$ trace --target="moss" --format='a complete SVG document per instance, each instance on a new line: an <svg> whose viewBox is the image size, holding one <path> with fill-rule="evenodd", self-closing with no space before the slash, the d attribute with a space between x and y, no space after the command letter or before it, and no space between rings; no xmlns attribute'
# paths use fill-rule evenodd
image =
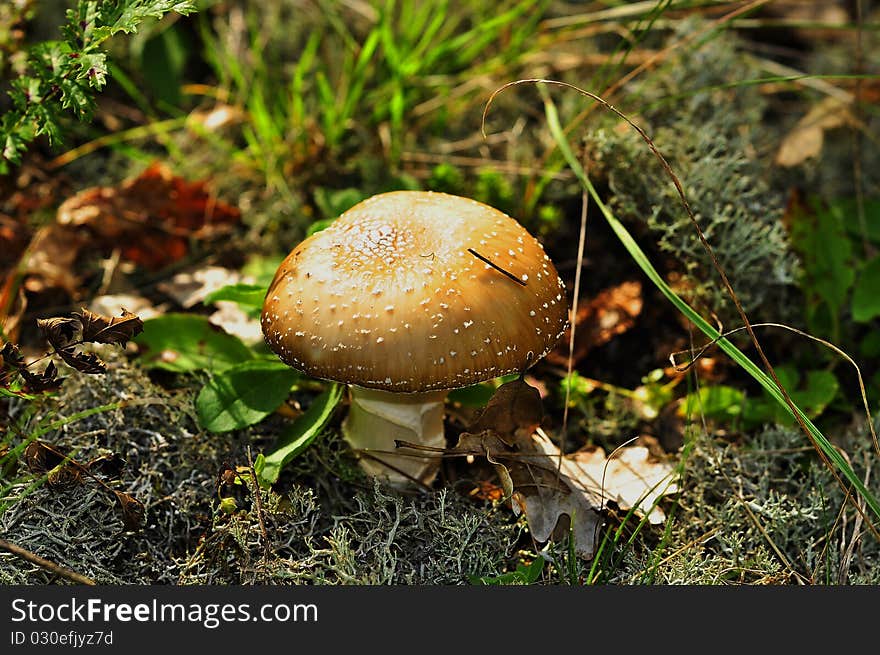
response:
<svg viewBox="0 0 880 655"><path fill-rule="evenodd" d="M0 531L7 540L104 584L249 584L256 583L399 584L467 584L470 575L491 575L503 571L520 530L509 513L497 513L446 490L409 498L365 483L339 437L331 432L295 462L272 492L261 492L264 535L248 475L232 492L224 488L221 494L235 498L237 510L228 515L220 506L217 481L222 470L247 464L247 445L273 442L278 425L269 420L250 433L206 434L198 429L191 415L192 389L172 394L152 384L140 369L116 357L106 375L77 377L78 384L66 384L58 400L44 410L56 420L116 399L147 402L89 416L41 437L58 448L73 449L79 462L109 451L121 454L127 465L112 487L131 494L146 506L144 529L125 533L121 514L112 494L88 482L65 488L40 487L28 490L33 478L27 474L3 493L12 506L0 516ZM59 582L53 574L0 551L0 584L42 584Z"/></svg>
<svg viewBox="0 0 880 655"><path fill-rule="evenodd" d="M735 84L761 75L732 34L719 34L698 49L686 49L636 85L623 110L630 112L639 107L635 122L645 128L682 183L699 224L747 311L762 307L774 307L775 319L795 277L798 262L790 250L781 219L786 190L769 187L771 163L761 155L772 137L763 120L766 103L756 86ZM680 287L683 294L706 309L731 316L731 302L682 205L675 188L641 138L606 115L586 139L595 172L605 176L613 194L612 206L621 218L648 225L661 252L668 253L685 277ZM694 27L689 21L683 22L682 35Z"/></svg>

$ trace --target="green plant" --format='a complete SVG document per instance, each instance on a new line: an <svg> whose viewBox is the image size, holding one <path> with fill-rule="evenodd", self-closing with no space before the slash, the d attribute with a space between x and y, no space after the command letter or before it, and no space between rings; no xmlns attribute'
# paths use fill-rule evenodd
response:
<svg viewBox="0 0 880 655"><path fill-rule="evenodd" d="M528 585L536 583L540 578L546 561L542 555L538 555L529 563L519 562L515 570L494 576L471 576L470 580L472 584L477 585L493 586L508 585Z"/></svg>
<svg viewBox="0 0 880 655"><path fill-rule="evenodd" d="M207 372L209 377L196 394L194 405L196 418L200 427L210 432L223 433L256 425L278 410L294 389L311 384L307 378L266 352L260 345L248 346L237 337L211 324L206 316L172 313L145 321L143 333L135 340L141 350L140 363L147 368L158 368L177 373ZM321 433L342 397L342 387L331 383L310 405L308 410L282 430L274 447L257 456L254 466L262 484L270 485L276 481L282 467L306 448ZM206 305L222 300L235 302L249 313L258 315L266 293L266 286L254 284L235 284L218 289L205 299Z"/></svg>
<svg viewBox="0 0 880 655"><path fill-rule="evenodd" d="M200 132L205 140L245 169L260 175L270 190L292 195L291 177L362 175L364 188L384 185L388 173L397 174L403 149L422 134L441 131L453 116L472 108L479 99L479 89L470 87L431 113L424 108L474 76L505 69L538 47L536 37L547 2L507 1L489 6L473 1L454 3L443 0L416 3L387 0L359 17L343 5L325 2L319 15L299 12L285 2L265 6L249 5L237 25L204 13L198 18L204 58L218 78L216 88L202 91L243 109L241 128L228 135Z"/></svg>
<svg viewBox="0 0 880 655"><path fill-rule="evenodd" d="M13 107L4 113L0 126L0 173L8 172L11 164L18 164L29 143L40 136L46 136L51 145L63 139L65 117L68 113L80 121L87 121L92 117L95 107L95 96L106 84L108 72L107 54L103 49L105 42L117 33L132 33L148 18L159 18L172 11L185 15L196 10L191 0L78 0L76 7L66 10L67 23L61 28L63 39L43 41L29 48L24 72L13 80L9 92Z"/></svg>

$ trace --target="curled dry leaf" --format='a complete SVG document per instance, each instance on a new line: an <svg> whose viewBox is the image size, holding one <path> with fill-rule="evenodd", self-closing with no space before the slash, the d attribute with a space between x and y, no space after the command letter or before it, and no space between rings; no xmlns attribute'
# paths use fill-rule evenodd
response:
<svg viewBox="0 0 880 655"><path fill-rule="evenodd" d="M84 465L71 458L54 446L35 439L24 450L23 461L30 472L38 475L47 474L47 485L54 490L58 490L83 483L85 475L105 490L112 493L121 510L125 531L135 531L141 528L145 515L145 506L130 494L113 489L96 475L100 474L112 478L117 477L126 462L117 454L113 453L96 457Z"/></svg>
<svg viewBox="0 0 880 655"><path fill-rule="evenodd" d="M23 454L23 460L30 473L39 474L45 473L50 470L63 463L67 456L55 449L50 447L42 441L35 440L27 445Z"/></svg>
<svg viewBox="0 0 880 655"><path fill-rule="evenodd" d="M20 369L24 367L24 359L18 347L11 342L6 342L0 351L0 355L5 367L12 369Z"/></svg>
<svg viewBox="0 0 880 655"><path fill-rule="evenodd" d="M43 335L56 351L60 351L65 349L71 344L80 340L79 336L82 330L82 324L78 319L67 317L53 317L44 319L37 319L37 326Z"/></svg>
<svg viewBox="0 0 880 655"><path fill-rule="evenodd" d="M470 425L468 431L474 434L490 430L507 444L513 444L520 436L532 434L543 420L543 408L539 391L521 377L499 386L485 407Z"/></svg>
<svg viewBox="0 0 880 655"><path fill-rule="evenodd" d="M95 343L114 344L125 346L129 340L140 334L143 330L143 321L136 315L123 308L121 316L112 318L91 312L83 307L76 315L81 323L82 328L82 341Z"/></svg>
<svg viewBox="0 0 880 655"><path fill-rule="evenodd" d="M45 443L34 439L25 449L23 459L26 466L30 472L38 475L47 474L46 482L49 487L56 490L67 488L80 484L82 480L77 465L63 453Z"/></svg>
<svg viewBox="0 0 880 655"><path fill-rule="evenodd" d="M56 350L56 354L69 366L80 372L87 374L102 374L106 372L106 364L93 353L81 353L71 347L58 350Z"/></svg>

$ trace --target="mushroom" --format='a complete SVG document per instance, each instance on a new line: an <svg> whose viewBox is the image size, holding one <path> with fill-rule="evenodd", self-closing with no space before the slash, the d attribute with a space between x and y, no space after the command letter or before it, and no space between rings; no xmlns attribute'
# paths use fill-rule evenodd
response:
<svg viewBox="0 0 880 655"><path fill-rule="evenodd" d="M444 448L444 402L448 391L527 369L546 354L564 332L568 315L564 284L539 242L511 217L475 200L436 192L398 191L373 196L343 213L329 227L306 238L282 262L268 290L260 320L267 344L283 361L309 375L349 384L350 407L342 427L347 443L365 455L360 462L367 472L402 487L414 480L429 483L440 465L436 451L422 457L393 453L397 440L429 447L425 450Z"/></svg>

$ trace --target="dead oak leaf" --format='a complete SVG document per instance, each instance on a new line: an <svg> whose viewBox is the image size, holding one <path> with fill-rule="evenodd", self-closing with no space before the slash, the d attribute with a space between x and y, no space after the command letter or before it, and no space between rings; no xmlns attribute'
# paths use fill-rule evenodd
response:
<svg viewBox="0 0 880 655"><path fill-rule="evenodd" d="M477 456L483 455L494 467L500 479L505 498L509 500L516 515L525 514L532 537L539 543L561 538L570 530L573 535L576 552L585 559L592 558L602 525L601 500L599 496L576 488L566 476L557 474L557 461L546 454L535 439L537 435L521 435L514 444L507 444L490 430L479 433L462 433L453 453Z"/></svg>
<svg viewBox="0 0 880 655"><path fill-rule="evenodd" d="M573 534L576 552L587 560L593 557L607 501L612 500L623 510L633 509L655 524L666 519L656 501L664 494L676 491L673 468L670 463L650 455L647 448L639 446L619 449L610 460L600 448L586 449L564 456L539 427L543 413L539 392L520 378L498 388L484 410L461 435L452 452L457 455L481 456L491 463L499 477L505 498L510 500L515 514L525 513L533 538L540 543L561 537L569 531Z"/></svg>

